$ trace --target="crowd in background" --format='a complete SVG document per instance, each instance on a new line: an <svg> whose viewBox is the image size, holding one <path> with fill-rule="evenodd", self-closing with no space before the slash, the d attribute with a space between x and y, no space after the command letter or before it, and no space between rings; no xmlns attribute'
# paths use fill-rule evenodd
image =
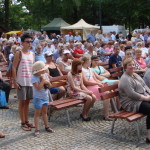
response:
<svg viewBox="0 0 150 150"><path fill-rule="evenodd" d="M7 62L9 64L13 62L16 57L19 64L19 54L21 50L22 52L21 61L29 57L31 62L29 67L31 72L32 65L35 61L37 63L33 68L38 75L33 77L31 82L27 84L25 80L23 85L21 85L22 87L27 86L31 87L33 83L34 93L37 89L41 90L40 85L35 84L43 81L42 85L47 82L45 78L39 74L44 70L40 70L37 66L41 66L45 64L47 67L49 80L53 77L65 75L68 75L67 88L63 87L55 88L50 88L49 90L52 95L53 93L53 99L56 100L62 98L65 94L67 92L69 96L79 99L85 99L86 101L83 107L83 110L80 116L83 121L90 121L91 117L87 114L92 106L93 107L95 101L100 100L100 96L104 93L99 93L98 88L107 85L111 85L120 83L118 79L112 80L109 79L110 75L109 69L119 67L123 67L123 64L129 64L125 61L130 58L135 65L134 72L143 78L147 86L150 87L150 32L146 31L144 33L140 32L129 33L126 37L121 33L111 32L107 34L100 31L99 29L95 35L92 30L90 30L85 40L83 40L81 35L77 32L73 33L69 31L66 35L62 33L59 36L52 32L49 37L46 32L40 33L42 32L32 33L23 39L21 35L13 34L7 39L2 35L0 39L0 57L1 61ZM27 116L23 118L22 108L24 108L24 105L28 107L29 103L25 104L21 102L19 111L21 120L21 126L23 130L28 131L35 126L29 124ZM109 118L109 107L110 101L109 99L103 102L104 114L104 120L110 121L113 120ZM22 76L17 76L17 73L13 77L15 86L18 90L21 83L23 82L19 82ZM35 131L36 136L39 135L38 116L40 112L37 111L35 116L36 133ZM109 67L106 69L100 65L104 62L107 62ZM53 130L49 128L46 121L45 130L49 132L53 132ZM18 93L20 100L27 100L23 97ZM18 67L20 68L14 67L17 71L22 69L23 66ZM30 92L28 99L32 99L32 96ZM118 110L121 106L118 100ZM42 78L42 81L36 77L39 76ZM35 106L35 109L39 109L39 106ZM27 77L31 78L31 74ZM16 64L13 66L17 66L17 62ZM23 62L26 63L27 60ZM150 140L150 137L147 138ZM1 75L1 79L3 78ZM25 76L22 78L26 78Z"/></svg>

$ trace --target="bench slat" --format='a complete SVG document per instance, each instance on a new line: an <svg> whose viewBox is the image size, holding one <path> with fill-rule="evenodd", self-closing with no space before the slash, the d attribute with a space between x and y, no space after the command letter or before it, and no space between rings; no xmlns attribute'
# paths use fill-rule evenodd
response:
<svg viewBox="0 0 150 150"><path fill-rule="evenodd" d="M76 99L67 98L63 98L65 99L57 100L50 102L49 106L50 104L50 106L54 106L66 103L70 102L75 100Z"/></svg>
<svg viewBox="0 0 150 150"><path fill-rule="evenodd" d="M86 101L82 100L74 100L74 101L67 103L55 106L54 108L59 109L67 108L73 106L77 105L78 104L84 103Z"/></svg>
<svg viewBox="0 0 150 150"><path fill-rule="evenodd" d="M123 115L121 115L122 120L123 119L127 119L126 118L136 114L136 112L129 112Z"/></svg>
<svg viewBox="0 0 150 150"><path fill-rule="evenodd" d="M136 113L136 114L131 116L126 119L126 120L130 122L135 121L145 116L145 115L140 113Z"/></svg>

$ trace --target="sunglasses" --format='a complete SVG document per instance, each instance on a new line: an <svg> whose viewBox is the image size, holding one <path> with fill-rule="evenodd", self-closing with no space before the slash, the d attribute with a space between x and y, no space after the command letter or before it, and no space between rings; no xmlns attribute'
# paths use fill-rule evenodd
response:
<svg viewBox="0 0 150 150"><path fill-rule="evenodd" d="M29 43L33 43L33 41L25 41L23 42Z"/></svg>

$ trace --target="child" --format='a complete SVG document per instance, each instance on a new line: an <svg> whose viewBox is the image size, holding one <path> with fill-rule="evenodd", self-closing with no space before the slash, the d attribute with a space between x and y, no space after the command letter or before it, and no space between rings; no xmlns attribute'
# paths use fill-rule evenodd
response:
<svg viewBox="0 0 150 150"><path fill-rule="evenodd" d="M43 121L44 121L45 129L48 133L49 132L53 133L55 131L50 128L49 128L48 124L48 120L47 113L49 101L49 90L50 84L48 74L47 75L46 71L48 67L49 66L46 66L44 62L40 61L38 61L34 63L33 68L33 73L31 81L32 81L33 85L33 100L35 111L34 119L35 127L35 136L39 136L40 135L39 124L39 118L41 113L42 113Z"/></svg>

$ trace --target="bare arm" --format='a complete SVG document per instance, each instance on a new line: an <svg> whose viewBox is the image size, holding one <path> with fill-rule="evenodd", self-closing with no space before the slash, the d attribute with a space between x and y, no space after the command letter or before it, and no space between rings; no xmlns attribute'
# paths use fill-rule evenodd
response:
<svg viewBox="0 0 150 150"><path fill-rule="evenodd" d="M1 55L4 61L7 63L7 61L4 55L3 54L2 52Z"/></svg>
<svg viewBox="0 0 150 150"><path fill-rule="evenodd" d="M70 84L73 90L74 90L81 92L85 92L83 93L87 92L75 86L71 73L69 71L68 76L68 81ZM81 84L82 84L82 83L81 82Z"/></svg>
<svg viewBox="0 0 150 150"><path fill-rule="evenodd" d="M88 81L87 77L86 77L84 72L82 72L83 82L85 86L89 86L96 85L100 86L100 83L99 83L95 81Z"/></svg>
<svg viewBox="0 0 150 150"><path fill-rule="evenodd" d="M13 60L12 71L12 75L14 82L14 84L15 88L19 88L19 86L16 82L16 79L17 67L19 63L19 58L20 60L19 56L20 58L19 54L20 56L19 52L20 53L19 51L17 52L16 53Z"/></svg>
<svg viewBox="0 0 150 150"><path fill-rule="evenodd" d="M102 69L104 69L104 73L100 75L105 77L107 78L110 77L110 73L104 68Z"/></svg>

